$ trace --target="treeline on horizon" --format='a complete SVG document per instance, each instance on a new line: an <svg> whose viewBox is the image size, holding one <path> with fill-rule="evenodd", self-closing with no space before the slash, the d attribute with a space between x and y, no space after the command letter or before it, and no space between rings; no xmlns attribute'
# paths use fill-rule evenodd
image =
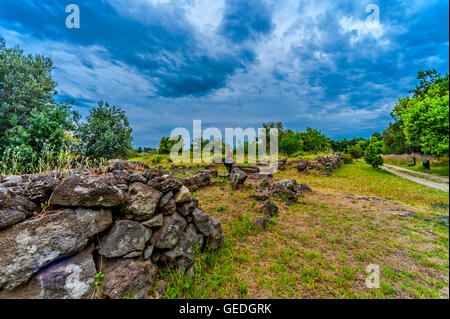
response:
<svg viewBox="0 0 450 319"><path fill-rule="evenodd" d="M151 153L168 154L175 141L167 137L163 137L157 150L149 148L132 149L132 131L124 110L108 103L101 101L91 109L88 116L83 120L80 115L72 109L73 101L59 102L55 100L57 83L53 79L51 73L53 65L51 58L40 55L26 54L20 47L10 48L6 47L5 40L0 39L0 174L19 173L27 173L68 167L96 165L106 159L119 158L128 158L139 153ZM363 156L367 148L375 149L377 154L406 153L416 152L440 156L448 156L449 130L448 112L449 84L448 72L444 77L434 70L418 72L419 84L411 91L412 95L399 99L392 112L393 121L382 133L376 132L368 139L359 138L335 140L328 138L318 130L307 128L305 132L296 132L284 128L281 122L263 123L264 128L276 127L279 131L279 151L287 156L296 157L309 153L335 151L346 152L355 157ZM202 149L212 142L200 140ZM248 151L248 141L242 144L243 149Z"/></svg>

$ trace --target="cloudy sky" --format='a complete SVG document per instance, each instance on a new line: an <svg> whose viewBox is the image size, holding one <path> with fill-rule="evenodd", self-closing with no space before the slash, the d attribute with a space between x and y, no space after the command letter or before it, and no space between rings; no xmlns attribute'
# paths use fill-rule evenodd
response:
<svg viewBox="0 0 450 319"><path fill-rule="evenodd" d="M74 98L76 109L85 115L98 100L106 100L125 109L132 125L135 146L156 146L161 136L168 135L174 127L185 127L192 131L192 119L202 120L202 127L251 127L258 128L265 121L282 121L287 128L300 131L308 127L316 128L333 138L361 136L366 137L385 128L390 120L390 113L398 98L406 95L414 85L417 70L434 68L443 73L449 70L449 2L445 0L362 1L242 0L66 0L0 0L0 37L6 38L7 46L19 45L28 52L52 56L54 63L54 77L58 83L58 99ZM66 5L76 3L80 9L80 29L67 29L66 24ZM366 22L368 4L378 4L380 23Z"/></svg>

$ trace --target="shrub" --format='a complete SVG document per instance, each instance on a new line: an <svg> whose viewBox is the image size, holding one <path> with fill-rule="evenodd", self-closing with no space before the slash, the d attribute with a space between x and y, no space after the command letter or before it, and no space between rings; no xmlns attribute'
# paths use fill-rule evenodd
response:
<svg viewBox="0 0 450 319"><path fill-rule="evenodd" d="M361 158L364 154L364 152L360 145L361 144L355 144L355 145L348 147L347 151L354 159Z"/></svg>
<svg viewBox="0 0 450 319"><path fill-rule="evenodd" d="M364 159L367 163L372 165L373 168L376 168L382 165L383 163L383 159L377 152L375 147L372 142L366 149L364 155Z"/></svg>
<svg viewBox="0 0 450 319"><path fill-rule="evenodd" d="M353 163L353 159L351 155L349 154L344 153L343 155L342 153L342 159L344 164L351 164Z"/></svg>

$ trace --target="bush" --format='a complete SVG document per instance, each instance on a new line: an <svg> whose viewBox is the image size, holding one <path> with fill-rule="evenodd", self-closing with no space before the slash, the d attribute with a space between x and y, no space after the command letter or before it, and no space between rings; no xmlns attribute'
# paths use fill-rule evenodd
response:
<svg viewBox="0 0 450 319"><path fill-rule="evenodd" d="M383 165L383 158L377 153L376 148L373 144L372 142L366 149L364 155L364 159L367 163L372 165L373 168L377 168L382 165Z"/></svg>
<svg viewBox="0 0 450 319"><path fill-rule="evenodd" d="M361 158L364 154L364 152L360 145L361 144L355 144L355 145L348 147L347 151L354 159Z"/></svg>
<svg viewBox="0 0 450 319"><path fill-rule="evenodd" d="M353 163L353 159L351 155L349 154L344 153L343 155L342 153L342 159L344 164L351 164Z"/></svg>
<svg viewBox="0 0 450 319"><path fill-rule="evenodd" d="M293 158L300 158L306 155L307 154L303 151L300 151L296 152L289 157Z"/></svg>

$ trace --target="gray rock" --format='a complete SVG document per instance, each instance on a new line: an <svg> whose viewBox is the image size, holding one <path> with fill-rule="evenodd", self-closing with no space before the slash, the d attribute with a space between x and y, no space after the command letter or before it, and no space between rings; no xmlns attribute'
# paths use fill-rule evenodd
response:
<svg viewBox="0 0 450 319"><path fill-rule="evenodd" d="M154 246L150 245L151 246L146 247L144 251L144 259L148 260L151 259L152 254L154 249Z"/></svg>
<svg viewBox="0 0 450 319"><path fill-rule="evenodd" d="M128 182L128 180L129 172L125 170L113 170L112 173L118 184L127 184Z"/></svg>
<svg viewBox="0 0 450 319"><path fill-rule="evenodd" d="M127 219L132 219L140 221L149 219L154 215L156 208L161 197L162 193L154 188L138 182L131 185L129 188L127 201L121 210Z"/></svg>
<svg viewBox="0 0 450 319"><path fill-rule="evenodd" d="M257 217L254 219L254 223L255 225L263 230L265 230L266 229L268 225L272 223L269 216L260 216L262 217Z"/></svg>
<svg viewBox="0 0 450 319"><path fill-rule="evenodd" d="M90 175L72 175L56 187L51 196L49 202L53 205L74 207L78 206L83 207L111 207L118 206L124 203L125 199L125 193L121 190L108 184L111 182L100 175L96 176Z"/></svg>
<svg viewBox="0 0 450 319"><path fill-rule="evenodd" d="M147 185L154 188L158 190L161 190L161 185L159 181L155 178L150 180L147 182Z"/></svg>
<svg viewBox="0 0 450 319"><path fill-rule="evenodd" d="M186 220L179 214L175 212L175 213L169 216L164 217L163 223L162 227L153 233L151 240L151 244L155 246L156 248L167 249L173 248L178 242L187 224Z"/></svg>
<svg viewBox="0 0 450 319"><path fill-rule="evenodd" d="M277 205L270 201L268 201L264 203L264 205L260 208L260 212L265 215L270 217L274 217L278 216L278 209Z"/></svg>
<svg viewBox="0 0 450 319"><path fill-rule="evenodd" d="M99 254L109 258L120 257L125 256L129 258L132 257L136 257L141 255L147 242L151 236L151 230L145 227L138 222L125 220L117 220L107 236L101 240Z"/></svg>
<svg viewBox="0 0 450 319"><path fill-rule="evenodd" d="M147 183L147 178L142 174L138 172L132 172L127 176L126 180L127 178L128 183L133 183L138 182L145 183L143 184Z"/></svg>
<svg viewBox="0 0 450 319"><path fill-rule="evenodd" d="M248 176L244 183L246 185L256 187L260 187L262 188L270 186L273 182L273 176L272 174L258 173L254 173L249 175Z"/></svg>
<svg viewBox="0 0 450 319"><path fill-rule="evenodd" d="M177 212L184 216L187 216L192 213L192 212L198 205L198 200L194 199L192 201L179 204L178 203L176 208Z"/></svg>
<svg viewBox="0 0 450 319"><path fill-rule="evenodd" d="M200 172L203 173L207 174L212 178L217 178L218 176L218 171L214 169L206 169L208 170L204 170Z"/></svg>
<svg viewBox="0 0 450 319"><path fill-rule="evenodd" d="M238 168L247 174L252 174L259 173L260 171L259 167L256 167L244 165L239 165L234 167Z"/></svg>
<svg viewBox="0 0 450 319"><path fill-rule="evenodd" d="M163 214L159 214L146 221L142 222L142 226L143 225L150 228L161 227L163 224Z"/></svg>
<svg viewBox="0 0 450 319"><path fill-rule="evenodd" d="M237 189L239 186L240 185L244 183L248 176L246 173L237 167L234 167L231 172L229 177L231 186L233 189Z"/></svg>
<svg viewBox="0 0 450 319"><path fill-rule="evenodd" d="M176 210L176 203L174 199L172 197L167 204L163 207L161 209L161 213L162 211L163 215L169 215L173 214Z"/></svg>
<svg viewBox="0 0 450 319"><path fill-rule="evenodd" d="M26 221L0 232L0 288L9 289L15 288L27 280L43 267L58 259L70 256L82 250L88 244L88 240L111 225L112 221L111 210L95 210L79 208L75 210L66 209L34 219Z"/></svg>
<svg viewBox="0 0 450 319"><path fill-rule="evenodd" d="M135 299L141 299L148 298L155 277L157 272L157 266L149 260L139 259L129 259L117 258L111 259L107 258L103 258L102 272L105 274L103 285L105 296L112 299L122 299L128 296Z"/></svg>
<svg viewBox="0 0 450 319"><path fill-rule="evenodd" d="M25 198L19 190L14 191L14 190L4 187L0 186L0 230L11 226L22 221L31 216L34 212L38 212L39 208L36 204Z"/></svg>
<svg viewBox="0 0 450 319"><path fill-rule="evenodd" d="M300 172L301 172L305 171L308 167L309 163L309 161L305 159L299 159L297 166L297 170Z"/></svg>
<svg viewBox="0 0 450 319"><path fill-rule="evenodd" d="M192 195L191 195L189 190L186 186L182 186L175 195L174 198L175 203L179 204L181 203L188 202L192 201Z"/></svg>
<svg viewBox="0 0 450 319"><path fill-rule="evenodd" d="M161 258L159 259L159 263L165 266L172 267L176 267L180 270L184 269L186 270L194 264L194 253L197 248L200 244L195 227L190 223L186 228L181 237L178 243L175 247L170 250L166 250L161 253Z"/></svg>
<svg viewBox="0 0 450 319"><path fill-rule="evenodd" d="M23 183L23 179L21 176L17 175L12 175L7 177L2 181L2 182L1 186L6 187L14 187L19 186Z"/></svg>
<svg viewBox="0 0 450 319"><path fill-rule="evenodd" d="M159 207L164 207L173 197L174 196L172 191L171 191L167 193L162 196L159 202Z"/></svg>
<svg viewBox="0 0 450 319"><path fill-rule="evenodd" d="M93 245L91 245L77 255L59 260L42 269L27 282L13 290L4 290L0 292L0 299L87 299L91 298L93 294L96 271L95 264L92 255L93 249Z"/></svg>
<svg viewBox="0 0 450 319"><path fill-rule="evenodd" d="M161 191L164 193L171 191L175 192L174 193L183 185L180 179L170 177L161 182Z"/></svg>
<svg viewBox="0 0 450 319"><path fill-rule="evenodd" d="M59 182L56 178L47 174L40 174L34 176L27 185L25 189L25 194L27 198L33 201L42 202L48 201L52 192L57 186Z"/></svg>
<svg viewBox="0 0 450 319"><path fill-rule="evenodd" d="M196 227L206 238L206 247L215 249L220 247L223 242L223 235L221 225L219 221L215 218L205 213L201 209L195 208L192 214L193 221Z"/></svg>

